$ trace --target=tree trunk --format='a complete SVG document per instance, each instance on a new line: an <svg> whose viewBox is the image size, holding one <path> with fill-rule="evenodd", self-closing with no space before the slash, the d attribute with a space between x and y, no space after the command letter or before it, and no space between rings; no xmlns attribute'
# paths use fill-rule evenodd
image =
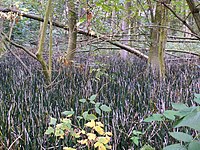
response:
<svg viewBox="0 0 200 150"><path fill-rule="evenodd" d="M130 43L128 42L130 38L128 34L130 33L129 30L130 17L131 11L130 12L131 2L126 2L125 7L127 11L126 10L126 14L125 18L122 23L122 28L123 34L124 34L122 39L123 43L123 44L127 45ZM121 50L120 53L121 58L123 59L127 59L128 53L126 50Z"/></svg>
<svg viewBox="0 0 200 150"><path fill-rule="evenodd" d="M45 14L44 22L42 27L40 39L39 43L39 47L36 55L41 65L42 65L43 73L47 82L48 83L49 83L51 78L49 72L47 65L43 57L44 46L44 42L45 40L47 27L49 20L49 18L51 15L52 0L48 0L48 1Z"/></svg>
<svg viewBox="0 0 200 150"><path fill-rule="evenodd" d="M76 25L77 19L77 13L75 5L75 2L72 0L68 0L67 4L68 8L68 23L69 29L68 40L68 44L67 53L65 59L68 61L72 61L75 55L76 48L77 36L77 29Z"/></svg>
<svg viewBox="0 0 200 150"><path fill-rule="evenodd" d="M159 2L157 2L156 6L156 10L154 18L152 18L152 23L156 26L152 28L151 33L151 42L149 54L149 65L150 65L152 70L155 75L161 77L159 78L163 78L165 73L164 54L165 47L167 39L167 30L166 28L162 28L159 26L166 26L168 21L168 17L167 8L164 6ZM169 0L165 3L169 4Z"/></svg>

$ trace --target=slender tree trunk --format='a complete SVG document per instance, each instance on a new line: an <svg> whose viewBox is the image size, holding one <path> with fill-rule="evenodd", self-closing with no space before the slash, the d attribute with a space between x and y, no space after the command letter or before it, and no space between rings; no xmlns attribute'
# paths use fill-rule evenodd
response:
<svg viewBox="0 0 200 150"><path fill-rule="evenodd" d="M3 40L4 40L2 35L0 35L0 58L1 56L2 55L4 51L4 47ZM3 32L3 20L4 19L0 18L0 33ZM0 6L2 6L2 0L0 0Z"/></svg>
<svg viewBox="0 0 200 150"><path fill-rule="evenodd" d="M154 18L152 18L152 23L156 26L152 28L151 33L151 42L149 54L149 63L154 74L160 76L158 77L163 78L165 73L164 54L165 47L167 39L167 30L164 28L159 27L162 26L166 26L168 22L168 17L167 8L164 6L159 2L157 2L156 6L156 10ZM165 2L168 4L169 4L169 0Z"/></svg>
<svg viewBox="0 0 200 150"><path fill-rule="evenodd" d="M51 15L52 7L51 9L52 5L52 0L48 0L48 1L45 14L44 22L42 27L40 39L39 43L39 47L36 55L41 65L42 65L43 73L47 82L48 83L49 83L51 78L49 72L47 65L43 57L44 48L44 44L46 35L46 32L48 24L49 18Z"/></svg>
<svg viewBox="0 0 200 150"><path fill-rule="evenodd" d="M74 0L68 0L67 4L68 8L68 24L69 28L68 41L68 45L66 58L68 61L72 61L75 55L76 48L77 36L77 29L76 25L77 21L77 13Z"/></svg>
<svg viewBox="0 0 200 150"><path fill-rule="evenodd" d="M125 7L127 11L126 14L126 16L122 23L122 28L124 35L122 39L123 40L123 44L128 45L129 43L130 36L127 35L131 32L129 32L130 28L129 30L130 17L131 11L130 12L131 2L126 2ZM127 59L128 53L127 51L123 50L121 50L120 53L121 58L123 59Z"/></svg>

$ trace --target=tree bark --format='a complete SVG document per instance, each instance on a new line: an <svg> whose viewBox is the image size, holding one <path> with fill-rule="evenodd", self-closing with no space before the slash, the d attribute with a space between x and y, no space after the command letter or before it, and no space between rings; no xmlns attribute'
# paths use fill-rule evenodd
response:
<svg viewBox="0 0 200 150"><path fill-rule="evenodd" d="M168 17L167 8L161 4L162 3L158 1L156 5L156 10L154 18L150 18L152 19L152 23L156 26L152 28L151 33L151 42L149 54L149 64L154 74L160 76L158 77L163 78L165 73L164 53L164 52L167 39L167 31L165 28L161 28L158 26L166 26L168 21ZM169 3L169 0L166 2Z"/></svg>
<svg viewBox="0 0 200 150"><path fill-rule="evenodd" d="M52 0L48 0L48 1L46 9L44 21L41 32L39 44L39 47L36 55L42 67L43 71L43 73L48 84L49 82L50 84L50 79L51 79L48 69L47 65L43 57L44 46L44 42L45 40L47 27L49 20L49 18L51 15Z"/></svg>
<svg viewBox="0 0 200 150"><path fill-rule="evenodd" d="M68 0L67 4L68 8L68 25L69 29L68 40L68 45L66 57L65 59L68 61L72 61L75 55L76 48L77 36L77 29L76 25L77 19L78 15L77 17L77 12L75 7L75 3L74 0Z"/></svg>

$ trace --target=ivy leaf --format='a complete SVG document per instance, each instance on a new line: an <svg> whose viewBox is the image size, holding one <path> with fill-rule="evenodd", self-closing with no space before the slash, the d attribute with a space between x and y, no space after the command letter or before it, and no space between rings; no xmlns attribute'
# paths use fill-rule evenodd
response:
<svg viewBox="0 0 200 150"><path fill-rule="evenodd" d="M96 99L97 95L98 94L93 94L95 95L90 96L89 100L92 101L94 101Z"/></svg>
<svg viewBox="0 0 200 150"><path fill-rule="evenodd" d="M101 115L101 110L97 107L95 107L95 110L97 114Z"/></svg>
<svg viewBox="0 0 200 150"><path fill-rule="evenodd" d="M51 116L49 125L54 125L55 127L57 120L57 119L52 117Z"/></svg>
<svg viewBox="0 0 200 150"><path fill-rule="evenodd" d="M101 103L97 102L95 105L95 107L99 107Z"/></svg>
<svg viewBox="0 0 200 150"><path fill-rule="evenodd" d="M90 101L91 104L97 104L93 101Z"/></svg>
<svg viewBox="0 0 200 150"><path fill-rule="evenodd" d="M50 135L50 134L54 133L54 129L52 127L48 127L48 128L45 132L46 135Z"/></svg>
<svg viewBox="0 0 200 150"><path fill-rule="evenodd" d="M64 115L68 117L71 117L74 113L73 109L70 111L65 111L60 114Z"/></svg>
<svg viewBox="0 0 200 150"><path fill-rule="evenodd" d="M139 142L139 137L134 136L130 138L132 139L130 140L132 140L134 144L138 146Z"/></svg>
<svg viewBox="0 0 200 150"><path fill-rule="evenodd" d="M79 102L84 103L86 102L86 99L80 99Z"/></svg>
<svg viewBox="0 0 200 150"><path fill-rule="evenodd" d="M89 111L85 111L82 115L85 120L87 120L88 112Z"/></svg>
<svg viewBox="0 0 200 150"><path fill-rule="evenodd" d="M103 111L106 112L110 112L111 110L111 108L106 105L103 105L99 108Z"/></svg>
<svg viewBox="0 0 200 150"><path fill-rule="evenodd" d="M191 142L193 139L194 138L190 135L182 132L169 132L170 135L177 140L185 142Z"/></svg>
<svg viewBox="0 0 200 150"><path fill-rule="evenodd" d="M93 114L88 114L86 118L86 120L96 120L98 118Z"/></svg>
<svg viewBox="0 0 200 150"><path fill-rule="evenodd" d="M64 136L64 131L60 129L56 129L55 134L55 136L62 136L60 137Z"/></svg>

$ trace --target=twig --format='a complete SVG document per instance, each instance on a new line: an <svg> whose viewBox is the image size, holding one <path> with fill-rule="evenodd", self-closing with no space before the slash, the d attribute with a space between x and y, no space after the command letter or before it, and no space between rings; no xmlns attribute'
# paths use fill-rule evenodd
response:
<svg viewBox="0 0 200 150"><path fill-rule="evenodd" d="M14 144L15 143L16 143L18 139L20 139L23 134L22 134L16 138L15 141L12 142L8 149L8 150L12 150L11 149Z"/></svg>

